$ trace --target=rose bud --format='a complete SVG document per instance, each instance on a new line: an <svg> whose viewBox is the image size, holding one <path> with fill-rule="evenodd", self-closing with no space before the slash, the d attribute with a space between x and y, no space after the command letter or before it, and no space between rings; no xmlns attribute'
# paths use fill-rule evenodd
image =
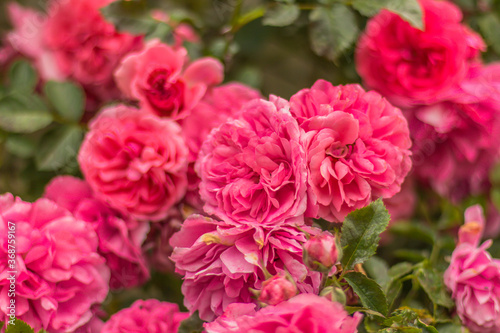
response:
<svg viewBox="0 0 500 333"><path fill-rule="evenodd" d="M325 287L320 293L320 296L324 297L329 300L333 302L338 302L342 304L343 305L345 305L347 300L345 292L341 288L332 286L327 286L329 287Z"/></svg>
<svg viewBox="0 0 500 333"><path fill-rule="evenodd" d="M304 243L303 256L304 263L311 269L316 271L327 272L337 263L340 258L340 253L338 245L337 247L335 236L326 231L318 235L311 238Z"/></svg>
<svg viewBox="0 0 500 333"><path fill-rule="evenodd" d="M298 292L297 288L295 284L292 280L285 276L281 275L277 275L270 278L262 283L262 288L259 293L258 300L263 303L269 305L275 305L282 302L287 300L295 296Z"/></svg>

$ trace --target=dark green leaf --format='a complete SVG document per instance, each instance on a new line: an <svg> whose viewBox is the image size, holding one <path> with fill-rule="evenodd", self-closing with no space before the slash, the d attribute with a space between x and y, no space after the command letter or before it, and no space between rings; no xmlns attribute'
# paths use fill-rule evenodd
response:
<svg viewBox="0 0 500 333"><path fill-rule="evenodd" d="M464 332L464 331L461 325L457 323L449 323L445 324L439 325L435 328L437 329L439 333L455 333Z"/></svg>
<svg viewBox="0 0 500 333"><path fill-rule="evenodd" d="M481 32L485 38L486 42L493 48L496 53L500 54L500 34L498 33L500 30L500 19L495 13L491 12L483 15L478 18L478 22L479 28Z"/></svg>
<svg viewBox="0 0 500 333"><path fill-rule="evenodd" d="M397 258L408 261L418 263L423 261L426 260L429 255L429 252L424 250L403 249L399 249L394 251L394 254Z"/></svg>
<svg viewBox="0 0 500 333"><path fill-rule="evenodd" d="M31 133L41 129L49 125L52 121L52 115L47 110L45 105L37 98L38 97L25 95L12 94L0 99L0 128L10 132L21 133Z"/></svg>
<svg viewBox="0 0 500 333"><path fill-rule="evenodd" d="M67 126L63 127L59 127L43 136L38 150L35 156L35 161L38 169L47 171L50 170L58 170L74 160L77 155L83 136L83 132L79 127L73 126Z"/></svg>
<svg viewBox="0 0 500 333"><path fill-rule="evenodd" d="M300 14L300 9L296 4L290 3L277 3L275 6L267 10L263 18L262 22L264 25L275 26L286 26L291 24L296 21Z"/></svg>
<svg viewBox="0 0 500 333"><path fill-rule="evenodd" d="M178 332L179 333L199 333L203 332L203 325L204 321L203 321L199 318L198 311L195 311L190 317L181 322Z"/></svg>
<svg viewBox="0 0 500 333"><path fill-rule="evenodd" d="M34 141L29 139L25 136L19 135L11 135L7 138L6 145L6 149L12 154L23 158L27 158L32 157L36 149L36 145Z"/></svg>
<svg viewBox="0 0 500 333"><path fill-rule="evenodd" d="M145 35L154 30L157 22L149 15L151 5L147 2L151 0L136 0L132 1L122 0L118 0L101 9L101 11L105 18L116 26L118 30L130 32L134 34L143 34Z"/></svg>
<svg viewBox="0 0 500 333"><path fill-rule="evenodd" d="M424 30L423 16L422 9L419 4L418 0L407 0L403 1L399 0L353 0L352 5L355 9L359 11L362 15L371 17L378 13L382 9L386 9L399 15L404 20L408 22L413 26L421 30Z"/></svg>
<svg viewBox="0 0 500 333"><path fill-rule="evenodd" d="M425 225L408 222L403 222L401 223L397 223L390 227L390 232L397 235L401 235L409 238L423 241L433 245L436 239L436 235L434 231Z"/></svg>
<svg viewBox="0 0 500 333"><path fill-rule="evenodd" d="M382 317L385 317L380 313L364 307L346 306L344 306L344 308L350 315L356 312L362 312L371 315Z"/></svg>
<svg viewBox="0 0 500 333"><path fill-rule="evenodd" d="M38 77L35 71L28 61L23 60L19 60L14 63L10 68L9 79L10 77L10 89L13 91L28 92L32 92L35 88L38 81Z"/></svg>
<svg viewBox="0 0 500 333"><path fill-rule="evenodd" d="M455 304L448 293L444 284L443 278L443 274L434 269L429 267L420 267L415 271L415 275L426 293L429 297L431 301L435 304L443 306L447 308L452 308Z"/></svg>
<svg viewBox="0 0 500 333"><path fill-rule="evenodd" d="M373 280L358 272L349 272L344 275L345 279L352 288L355 293L359 296L361 302L365 307L382 314L387 316L388 308L387 301L385 296L380 286Z"/></svg>
<svg viewBox="0 0 500 333"><path fill-rule="evenodd" d="M349 270L353 268L357 263L362 263L375 254L380 238L379 236L386 228L390 219L390 216L381 199L379 199L366 207L355 211L348 215L343 223L342 228L341 244L343 249L343 256L341 261L344 269Z"/></svg>
<svg viewBox="0 0 500 333"><path fill-rule="evenodd" d="M353 11L349 8L341 4L335 4L330 7L318 7L311 11L309 18L311 22L310 35L311 46L314 52L319 55L334 61L345 51L351 47L356 40L359 33L359 29L356 22L356 17Z"/></svg>
<svg viewBox="0 0 500 333"><path fill-rule="evenodd" d="M83 89L75 84L70 82L64 82L48 81L44 87L45 94L59 115L65 119L74 122L79 122L84 112L85 100L85 95Z"/></svg>
<svg viewBox="0 0 500 333"><path fill-rule="evenodd" d="M5 331L5 333L34 333L34 330L28 324L21 320L16 318L14 324L7 324Z"/></svg>

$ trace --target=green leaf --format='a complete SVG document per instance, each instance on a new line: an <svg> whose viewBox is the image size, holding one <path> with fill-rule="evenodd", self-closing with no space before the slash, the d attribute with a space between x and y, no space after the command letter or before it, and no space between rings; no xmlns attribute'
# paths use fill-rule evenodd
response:
<svg viewBox="0 0 500 333"><path fill-rule="evenodd" d="M439 325L435 328L437 329L439 333L454 333L465 332L460 324L456 323L448 323L446 324Z"/></svg>
<svg viewBox="0 0 500 333"><path fill-rule="evenodd" d="M43 171L56 170L61 169L76 158L83 136L83 132L79 127L73 126L65 126L54 129L43 136L37 152L35 155L35 161L38 169Z"/></svg>
<svg viewBox="0 0 500 333"><path fill-rule="evenodd" d="M486 41L494 50L498 54L500 54L500 34L497 33L500 31L500 19L496 14L492 12L493 13L488 13L480 16L477 22L480 30Z"/></svg>
<svg viewBox="0 0 500 333"><path fill-rule="evenodd" d="M5 331L5 333L34 333L34 330L28 324L21 320L16 318L14 324L7 324Z"/></svg>
<svg viewBox="0 0 500 333"><path fill-rule="evenodd" d="M443 275L439 272L433 268L427 267L420 267L415 271L415 275L419 282L428 296L433 303L448 308L452 308L454 305L454 303L447 291L443 279Z"/></svg>
<svg viewBox="0 0 500 333"><path fill-rule="evenodd" d="M345 51L351 47L355 42L359 33L359 29L357 25L355 13L349 8L341 4L334 4L329 7L318 7L311 11L309 18L311 23L310 32L310 36L311 46L314 52L319 55L334 61Z"/></svg>
<svg viewBox="0 0 500 333"><path fill-rule="evenodd" d="M344 308L350 315L356 312L362 312L367 314L376 316L381 317L385 317L380 313L364 307L348 306L344 306Z"/></svg>
<svg viewBox="0 0 500 333"><path fill-rule="evenodd" d="M60 116L67 120L75 122L79 122L84 112L85 100L85 95L83 89L79 86L70 82L64 82L48 81L44 87L45 94Z"/></svg>
<svg viewBox="0 0 500 333"><path fill-rule="evenodd" d="M1 331L5 323L6 322L0 322L0 331Z"/></svg>
<svg viewBox="0 0 500 333"><path fill-rule="evenodd" d="M388 274L389 267L386 261L377 256L373 256L363 264L363 267L369 276L375 280L379 285L384 286L389 282L390 278Z"/></svg>
<svg viewBox="0 0 500 333"><path fill-rule="evenodd" d="M12 154L23 158L27 158L32 157L36 149L36 145L34 141L22 135L9 135L5 145L7 150Z"/></svg>
<svg viewBox="0 0 500 333"><path fill-rule="evenodd" d="M365 261L375 254L380 239L379 235L386 229L390 219L390 216L381 199L379 199L366 207L355 211L348 215L343 223L342 228L341 244L343 249L343 256L341 260L344 270L350 270L357 264Z"/></svg>
<svg viewBox="0 0 500 333"><path fill-rule="evenodd" d="M398 249L393 252L395 257L399 258L400 259L418 263L423 261L426 260L429 255L429 251L424 250L408 249Z"/></svg>
<svg viewBox="0 0 500 333"><path fill-rule="evenodd" d="M403 0L405 1L397 0L353 0L352 6L363 15L369 17L373 16L383 9L386 9L399 15L404 20L410 23L414 27L423 30L424 28L422 8L420 6L418 0Z"/></svg>
<svg viewBox="0 0 500 333"><path fill-rule="evenodd" d="M10 89L13 91L28 92L32 92L35 88L38 82L38 77L35 71L29 62L24 60L19 60L14 63L10 68L9 76L10 82Z"/></svg>
<svg viewBox="0 0 500 333"><path fill-rule="evenodd" d="M16 94L12 94L0 99L0 128L1 128L9 132L22 133L31 133L46 127L52 122L52 115L47 111L46 107L40 99L35 96L20 95Z"/></svg>
<svg viewBox="0 0 500 333"><path fill-rule="evenodd" d="M179 333L199 333L203 332L203 325L204 321L203 321L199 318L198 311L195 311L190 317L181 322L178 332Z"/></svg>
<svg viewBox="0 0 500 333"><path fill-rule="evenodd" d="M124 0L119 0L111 3L107 6L102 8L101 12L108 21L114 24L117 29L121 31L126 31L135 34L142 34L146 35L156 29L157 21L150 16L150 10L154 5L154 1L148 0L136 0L132 1Z"/></svg>
<svg viewBox="0 0 500 333"><path fill-rule="evenodd" d="M296 4L290 3L276 3L275 6L267 10L263 18L262 22L264 25L275 26L285 26L290 25L297 20L300 14L300 9Z"/></svg>
<svg viewBox="0 0 500 333"><path fill-rule="evenodd" d="M386 298L380 286L373 280L358 272L349 272L344 275L344 278L353 289L353 290L359 297L363 306L372 310L380 313L385 316L388 312L388 307Z"/></svg>
<svg viewBox="0 0 500 333"><path fill-rule="evenodd" d="M390 229L390 232L394 234L404 236L409 238L423 241L432 245L435 243L437 237L434 231L425 225L408 222L395 223Z"/></svg>

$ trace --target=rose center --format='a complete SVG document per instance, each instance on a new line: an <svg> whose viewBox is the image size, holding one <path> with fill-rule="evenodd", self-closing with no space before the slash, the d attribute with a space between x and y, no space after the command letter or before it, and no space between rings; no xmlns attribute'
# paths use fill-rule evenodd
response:
<svg viewBox="0 0 500 333"><path fill-rule="evenodd" d="M184 85L180 80L172 83L168 81L170 73L167 69L155 69L149 76L147 81L148 87L145 91L148 100L160 116L170 117L184 106L183 105Z"/></svg>
<svg viewBox="0 0 500 333"><path fill-rule="evenodd" d="M334 158L338 159L346 157L351 152L352 148L350 145L341 145L338 143L334 143L327 149L326 154Z"/></svg>

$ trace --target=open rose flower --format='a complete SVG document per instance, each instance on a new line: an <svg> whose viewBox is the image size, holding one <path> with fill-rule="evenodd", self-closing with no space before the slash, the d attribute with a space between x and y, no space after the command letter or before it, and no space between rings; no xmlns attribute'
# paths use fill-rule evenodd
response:
<svg viewBox="0 0 500 333"><path fill-rule="evenodd" d="M177 333L181 322L189 317L189 314L180 312L178 306L175 304L164 302L154 299L147 300L137 300L128 308L126 308L114 314L106 323L100 333Z"/></svg>
<svg viewBox="0 0 500 333"><path fill-rule="evenodd" d="M150 274L141 247L149 230L149 223L141 222L124 216L101 201L95 198L91 189L85 181L69 176L60 176L53 179L46 188L44 196L70 211L76 218L91 223L99 238L99 244L98 253L104 257L111 272L110 289L130 288L141 284L149 278Z"/></svg>
<svg viewBox="0 0 500 333"><path fill-rule="evenodd" d="M410 150L411 142L407 123L400 110L394 107L375 91L366 92L358 85L334 86L325 80L319 80L309 89L302 89L290 99L290 112L296 117L305 133L302 140L305 146L309 173L308 181L310 189L308 215L323 218L333 222L343 221L346 215L352 211L363 207L379 197L388 198L399 192L402 184L411 167Z"/></svg>
<svg viewBox="0 0 500 333"><path fill-rule="evenodd" d="M424 16L424 31L415 28L394 13L384 10L368 22L366 29L357 46L356 57L357 70L368 87L378 91L398 106L406 106L433 103L446 97L452 88L467 76L469 68L479 61L479 52L485 49L485 45L480 36L461 23L462 15L459 8L448 1L420 0Z"/></svg>
<svg viewBox="0 0 500 333"><path fill-rule="evenodd" d="M124 214L142 220L160 220L167 216L168 210L184 196L187 185L187 164L188 150L180 133L180 127L171 120L159 118L155 115L122 105L118 105L106 109L93 120L79 152L78 159L82 172L97 197Z"/></svg>
<svg viewBox="0 0 500 333"><path fill-rule="evenodd" d="M264 262L269 273L273 275L289 273L296 285L299 292L306 293L318 293L320 278L320 273L309 271L302 261L302 244L307 239L303 232L294 227L286 225L269 230L250 226L235 226L198 215L192 215L184 223L180 231L171 238L171 244L174 248L172 259L175 263L176 271L183 275L184 281L182 287L182 292L185 297L184 303L191 313L198 310L201 320L212 320L217 316L221 315L231 302L250 303L255 301L249 288L260 289L266 278L260 266ZM306 231L315 235L320 230L303 226Z"/></svg>
<svg viewBox="0 0 500 333"><path fill-rule="evenodd" d="M444 275L445 284L452 291L452 298L456 301L457 313L463 323L474 333L495 333L500 331L500 260L492 258L487 249L492 243L491 239L478 247L484 228L484 220L481 207L477 205L468 208L465 214L466 224L459 229L459 243L453 253L450 265Z"/></svg>
<svg viewBox="0 0 500 333"><path fill-rule="evenodd" d="M36 331L44 329L50 332L72 332L89 323L93 316L93 307L103 302L108 293L108 286L110 273L103 258L97 252L98 238L91 225L72 216L69 211L59 206L53 201L42 198L33 203L25 202L8 194L0 195L0 293L2 297L0 304L0 321L8 320L9 308L8 292L11 281L7 278L12 277L8 254L9 244L8 232L15 225L15 242L16 252L15 269L17 273L15 277L15 316L29 324Z"/></svg>
<svg viewBox="0 0 500 333"><path fill-rule="evenodd" d="M268 333L281 332L307 333L311 332L332 333L357 333L357 327L360 323L363 317L361 313L356 312L351 318L339 302L332 302L320 296L309 294L302 294L294 297L289 300L274 306L268 306L256 312L250 308L247 304L233 304L228 307L228 312L223 315L213 322L204 324L207 333L233 333L256 332Z"/></svg>
<svg viewBox="0 0 500 333"><path fill-rule="evenodd" d="M201 198L205 201L204 210L209 214L215 215L229 223L260 225L276 225L288 222L302 224L307 202L306 194L307 186L306 179L307 175L304 151L300 143L300 130L296 121L287 111L275 105L284 101L269 102L264 100L254 100L246 103L239 117L223 124L211 133L202 146L196 166L196 170L201 179L200 188Z"/></svg>
<svg viewBox="0 0 500 333"><path fill-rule="evenodd" d="M115 74L115 80L122 91L131 99L139 100L143 109L154 113L159 116L177 119L186 117L191 109L197 104L204 95L208 87L219 84L223 79L223 66L218 60L211 58L202 58L188 64L187 50L182 47L174 48L155 40L148 43L142 51L128 55L122 62Z"/></svg>

